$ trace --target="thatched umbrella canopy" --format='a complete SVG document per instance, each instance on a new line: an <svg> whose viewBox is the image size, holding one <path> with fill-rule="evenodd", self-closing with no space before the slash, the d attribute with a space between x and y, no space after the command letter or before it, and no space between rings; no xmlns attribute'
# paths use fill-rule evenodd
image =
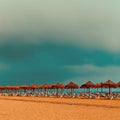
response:
<svg viewBox="0 0 120 120"><path fill-rule="evenodd" d="M25 93L27 89L28 91L30 88L30 87L26 85L23 85L19 87L21 88L19 89L24 90Z"/></svg>
<svg viewBox="0 0 120 120"><path fill-rule="evenodd" d="M89 81L87 82L80 87L80 89L83 85L84 88L87 88L89 93L90 93L90 88L95 88L95 84L93 82Z"/></svg>
<svg viewBox="0 0 120 120"><path fill-rule="evenodd" d="M95 86L95 84L93 82L89 81L84 84L86 87L87 88L94 88Z"/></svg>
<svg viewBox="0 0 120 120"><path fill-rule="evenodd" d="M44 84L40 87L43 89L44 89L45 93L47 89L51 89L51 85L47 84Z"/></svg>
<svg viewBox="0 0 120 120"><path fill-rule="evenodd" d="M40 89L42 93L42 89L44 89L43 86L44 85L39 85L38 87L39 91Z"/></svg>
<svg viewBox="0 0 120 120"><path fill-rule="evenodd" d="M18 86L14 86L13 85L12 90L18 90L19 91L20 90L20 86L16 85Z"/></svg>
<svg viewBox="0 0 120 120"><path fill-rule="evenodd" d="M40 85L39 84L38 89L42 89L42 85Z"/></svg>
<svg viewBox="0 0 120 120"><path fill-rule="evenodd" d="M67 89L71 89L71 93L72 91L72 90L80 88L79 87L79 86L71 81L72 82L70 82L64 87Z"/></svg>
<svg viewBox="0 0 120 120"><path fill-rule="evenodd" d="M112 88L117 88L117 84L115 83L111 80L107 80L104 84L103 82L103 87L109 88L109 95L112 91Z"/></svg>
<svg viewBox="0 0 120 120"><path fill-rule="evenodd" d="M100 88L101 86L101 84L100 83L96 83L94 87L95 88Z"/></svg>
<svg viewBox="0 0 120 120"><path fill-rule="evenodd" d="M84 84L79 87L81 88L86 88L85 84Z"/></svg>
<svg viewBox="0 0 120 120"><path fill-rule="evenodd" d="M35 84L31 84L33 85L29 86L30 89L34 91L36 90L34 89L40 89L38 88L40 87Z"/></svg>
<svg viewBox="0 0 120 120"><path fill-rule="evenodd" d="M51 86L52 89L57 89L57 93L59 88L60 89L63 90L65 88L64 84L56 83L56 84Z"/></svg>
<svg viewBox="0 0 120 120"><path fill-rule="evenodd" d="M120 87L120 82L119 83L118 81L117 86Z"/></svg>

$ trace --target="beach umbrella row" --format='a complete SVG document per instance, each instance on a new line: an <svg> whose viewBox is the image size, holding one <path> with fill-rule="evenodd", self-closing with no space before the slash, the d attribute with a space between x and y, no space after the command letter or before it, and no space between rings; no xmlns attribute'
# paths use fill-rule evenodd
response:
<svg viewBox="0 0 120 120"><path fill-rule="evenodd" d="M80 87L78 85L72 82L71 82L66 85L58 83L52 85L46 84L44 84L39 86L35 84L33 84L30 86L25 85L21 86L9 86L11 85L5 86L0 86L0 90L3 91L1 90L6 90L7 92L11 90L24 90L25 93L27 90L32 90L33 92L38 89L42 89L46 92L47 89L56 89L58 93L59 88L60 89L62 90L62 93L64 89L71 89L71 93L74 89L78 89Z"/></svg>
<svg viewBox="0 0 120 120"><path fill-rule="evenodd" d="M108 94L109 92L109 94L112 93L112 88L115 88L120 87L120 82L116 84L117 83L115 83L111 80L107 80L107 81L103 83L99 83L95 84L93 82L89 81L82 85L81 86L80 88L87 88L89 91L88 92L90 93L90 88L98 88L96 89L101 88L101 92L102 92L102 88L108 88L109 90Z"/></svg>
<svg viewBox="0 0 120 120"><path fill-rule="evenodd" d="M116 83L115 83L111 80L107 80L107 81L103 83L99 83L95 84L93 82L89 81L79 87L78 85L73 82L70 82L66 85L60 83L52 84L54 85L44 84L39 86L35 84L33 84L29 86L25 85L21 86L16 85L18 86L9 86L11 85L5 86L0 86L0 91L5 90L8 92L8 91L13 90L19 91L20 90L24 90L25 93L27 89L28 90L32 90L33 92L38 89L38 90L41 89L42 89L46 92L47 89L56 89L58 93L59 88L60 89L63 91L65 89L71 89L71 92L74 92L74 89L82 88L87 89L90 94L90 89L93 88L101 88L101 92L102 92L102 88L109 88L109 95L112 91L112 88L115 88L120 87L120 82Z"/></svg>

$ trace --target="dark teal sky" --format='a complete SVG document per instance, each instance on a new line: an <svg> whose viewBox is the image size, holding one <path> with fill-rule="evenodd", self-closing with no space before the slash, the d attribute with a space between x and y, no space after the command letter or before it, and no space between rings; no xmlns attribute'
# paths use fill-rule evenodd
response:
<svg viewBox="0 0 120 120"><path fill-rule="evenodd" d="M49 83L53 83L60 82L65 84L71 81L76 83L81 84L89 80L96 82L105 81L109 79L116 81L116 82L120 80L120 33L119 35L120 22L119 24L120 19L119 10L120 12L119 4L120 2L111 2L107 0L96 2L98 1L93 0L89 1L77 0L62 0L58 2L54 0L50 1L29 0L14 1L16 0L2 0L0 3L0 15L1 13L0 22L0 85L17 85L37 83L38 84Z"/></svg>

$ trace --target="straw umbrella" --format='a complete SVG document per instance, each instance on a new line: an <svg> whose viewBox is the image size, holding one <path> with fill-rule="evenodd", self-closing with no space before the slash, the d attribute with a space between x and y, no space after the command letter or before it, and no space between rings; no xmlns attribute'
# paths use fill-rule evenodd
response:
<svg viewBox="0 0 120 120"><path fill-rule="evenodd" d="M43 88L42 86L43 85L39 85L38 88L40 91L41 89L41 93Z"/></svg>
<svg viewBox="0 0 120 120"><path fill-rule="evenodd" d="M74 89L78 89L79 87L79 86L71 81L72 82L70 82L64 87L67 89L71 89L71 92L75 91L74 90Z"/></svg>
<svg viewBox="0 0 120 120"><path fill-rule="evenodd" d="M33 85L29 86L30 89L33 90L34 93L35 89L40 89L38 88L40 87L35 84L31 84Z"/></svg>
<svg viewBox="0 0 120 120"><path fill-rule="evenodd" d="M24 90L24 93L26 93L26 90L30 89L29 86L25 85L19 87L21 88L19 89Z"/></svg>
<svg viewBox="0 0 120 120"><path fill-rule="evenodd" d="M58 91L58 89L64 90L65 87L64 84L56 83L56 84L51 86L52 89L57 89L57 93Z"/></svg>
<svg viewBox="0 0 120 120"><path fill-rule="evenodd" d="M93 82L89 81L87 82L80 87L84 86L84 88L87 88L89 93L90 93L90 88L94 88L95 86L95 84Z"/></svg>
<svg viewBox="0 0 120 120"><path fill-rule="evenodd" d="M18 86L14 86L13 85L12 90L18 91L17 90L19 91L20 90L20 86L16 85Z"/></svg>
<svg viewBox="0 0 120 120"><path fill-rule="evenodd" d="M107 80L104 84L103 82L103 86L107 88L109 88L109 94L112 93L112 88L116 88L117 86L117 84L110 80Z"/></svg>
<svg viewBox="0 0 120 120"><path fill-rule="evenodd" d="M40 87L43 89L44 89L45 93L47 89L51 89L51 85L47 84L44 84Z"/></svg>

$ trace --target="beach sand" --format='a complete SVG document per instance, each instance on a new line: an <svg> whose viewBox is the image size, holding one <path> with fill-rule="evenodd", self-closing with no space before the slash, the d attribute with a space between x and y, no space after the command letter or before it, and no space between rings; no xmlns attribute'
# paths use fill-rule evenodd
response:
<svg viewBox="0 0 120 120"><path fill-rule="evenodd" d="M120 120L120 116L119 112L120 108L120 100L103 100L91 99L87 99L67 98L50 98L30 97L2 97L1 95L0 100L0 120Z"/></svg>

